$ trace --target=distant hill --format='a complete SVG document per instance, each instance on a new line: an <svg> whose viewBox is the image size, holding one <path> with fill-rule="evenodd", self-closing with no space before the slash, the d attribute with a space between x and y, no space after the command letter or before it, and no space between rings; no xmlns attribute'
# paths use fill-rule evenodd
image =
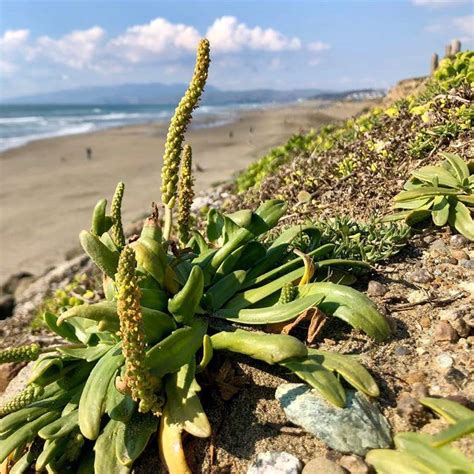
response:
<svg viewBox="0 0 474 474"><path fill-rule="evenodd" d="M186 84L139 83L135 84L131 83L121 85L80 88L19 97L3 101L2 104L29 104L33 105L46 104L56 105L61 104L76 105L95 104L99 105L110 104L145 104L174 105L179 101L187 87ZM202 104L207 105L223 105L233 103L252 103L291 102L299 99L318 98L341 98L348 93L325 91L318 89L277 90L267 89L260 89L240 91L225 91L213 86L207 85Z"/></svg>

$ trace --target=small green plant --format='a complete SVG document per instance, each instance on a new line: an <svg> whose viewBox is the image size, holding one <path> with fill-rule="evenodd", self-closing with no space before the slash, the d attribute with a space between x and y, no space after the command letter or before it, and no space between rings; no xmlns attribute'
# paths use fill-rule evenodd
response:
<svg viewBox="0 0 474 474"><path fill-rule="evenodd" d="M383 223L377 220L373 220L368 222L360 222L345 216L338 216L332 219L323 220L314 222L314 225L318 228L321 233L321 242L325 244L330 243L335 246L331 254L335 258L358 260L364 261L371 264L388 259L398 253L404 246L410 234L410 229L407 225L395 223Z"/></svg>
<svg viewBox="0 0 474 474"><path fill-rule="evenodd" d="M367 454L366 461L373 466L378 474L419 473L444 473L469 474L474 472L474 464L460 452L448 445L456 440L474 433L474 412L452 401L427 397L419 401L428 407L451 423L450 427L433 436L420 433L400 433L394 437L395 450L381 449L372 450Z"/></svg>
<svg viewBox="0 0 474 474"><path fill-rule="evenodd" d="M338 165L338 172L341 177L346 177L352 174L356 167L357 167L357 163L352 156L348 156L343 159Z"/></svg>
<svg viewBox="0 0 474 474"><path fill-rule="evenodd" d="M394 207L406 210L387 217L385 220L393 220L404 219L408 225L414 225L431 217L434 224L440 227L448 224L470 240L474 240L474 223L471 216L470 207L474 206L474 175L472 171L472 164L468 165L462 158L455 154L441 153L445 160L441 166L426 166L412 172L412 177L404 185L404 190L394 197Z"/></svg>
<svg viewBox="0 0 474 474"><path fill-rule="evenodd" d="M0 351L0 363L15 360L36 360L28 386L23 394L5 405L0 423L0 462L13 472L24 472L32 467L37 471L60 472L129 473L152 436L157 436L163 463L171 474L190 473L181 440L183 431L202 438L211 436L211 427L199 398L198 374L205 370L216 350L242 354L267 363L281 365L313 387L332 404L345 407L345 392L339 377L368 396L375 397L380 393L377 384L363 366L350 357L309 348L297 338L284 334L269 334L252 328L295 321L303 312L315 307L329 317L338 318L377 341L382 341L390 336L389 324L370 299L349 286L318 280L315 261L319 269L367 267L366 262L325 258L334 248L334 244L322 244L320 231L313 225L289 227L268 245L262 244L286 212L287 204L280 200L265 201L255 210L243 209L228 215L213 209L208 212L205 235L191 228L186 218L179 221L178 236L173 234L172 211L178 195L178 179L182 180L181 186L191 186L190 149L186 148L183 162L181 158L184 131L203 88L209 62L209 45L205 40L200 44L196 69L190 88L172 120L163 165L162 200L165 206L165 228L162 233L156 207L145 223L140 234L127 245L123 237L120 208L124 187L119 184L109 216L105 198L94 207L91 231L83 230L78 237L84 250L102 273L104 299L90 304L73 305L65 311L45 312L44 320L50 330L67 342L63 345L41 350L38 345ZM296 244L304 240L304 252ZM180 162L184 172L177 178ZM187 242L183 231L190 233Z"/></svg>
<svg viewBox="0 0 474 474"><path fill-rule="evenodd" d="M456 87L463 83L474 84L474 52L472 51L458 52L454 57L444 58L439 64L438 68L434 74L434 78L441 84L443 88L447 90L451 88Z"/></svg>
<svg viewBox="0 0 474 474"><path fill-rule="evenodd" d="M71 282L62 288L58 288L51 296L46 298L41 305L35 317L30 324L33 331L35 331L47 328L44 322L43 315L46 311L55 314L60 314L66 311L72 307L86 303L90 304L100 300L100 292L96 292L97 279L84 274L74 276Z"/></svg>

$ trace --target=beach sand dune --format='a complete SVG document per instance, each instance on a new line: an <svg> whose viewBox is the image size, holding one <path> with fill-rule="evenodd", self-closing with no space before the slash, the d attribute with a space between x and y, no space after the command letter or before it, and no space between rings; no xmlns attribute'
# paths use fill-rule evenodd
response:
<svg viewBox="0 0 474 474"><path fill-rule="evenodd" d="M0 154L0 172L2 183L0 194L0 283L10 275L22 271L38 274L63 260L67 251L77 245L77 236L81 229L89 228L92 208L100 197L110 198L118 181L123 180L126 184L124 203L124 221L129 222L149 210L151 201L160 201L160 175L166 128L165 124L149 124L104 130L94 133L41 140ZM239 114L234 122L211 128L194 127L189 130L186 141L193 146L194 161L203 170L196 173L196 191L205 189L218 181L225 180L276 145L280 145L295 132L348 117L362 110L368 103L338 103L322 108L320 103L305 102L300 104L245 111Z"/></svg>

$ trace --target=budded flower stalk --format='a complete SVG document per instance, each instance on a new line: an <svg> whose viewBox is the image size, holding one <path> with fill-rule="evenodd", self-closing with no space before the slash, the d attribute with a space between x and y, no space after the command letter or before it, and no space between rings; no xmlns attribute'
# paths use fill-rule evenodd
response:
<svg viewBox="0 0 474 474"><path fill-rule="evenodd" d="M158 383L145 366L145 353L146 345L140 303L141 291L138 285L138 279L135 273L136 263L135 253L131 247L125 246L120 256L116 281L118 289L117 302L117 311L120 321L120 331L122 339L122 351L125 358L125 372L124 381L130 392L132 398L139 403L139 412L146 412L151 411L158 416L161 412L161 405L159 397L154 393Z"/></svg>
<svg viewBox="0 0 474 474"><path fill-rule="evenodd" d="M25 407L36 400L36 399L42 395L44 391L43 387L35 385L28 385L25 389L9 400L5 404L0 407L0 418L17 411Z"/></svg>
<svg viewBox="0 0 474 474"><path fill-rule="evenodd" d="M122 201L124 192L125 186L123 182L119 182L116 188L113 198L111 206L111 211L113 223L111 231L112 235L112 239L116 246L120 249L125 246L125 238L123 230L121 214Z"/></svg>
<svg viewBox="0 0 474 474"><path fill-rule="evenodd" d="M184 245L188 242L190 234L190 230L191 208L194 196L193 186L194 184L194 180L192 174L192 149L190 145L185 145L183 148L183 152L180 173L178 195L178 221L177 219L179 240L182 245Z"/></svg>
<svg viewBox="0 0 474 474"><path fill-rule="evenodd" d="M208 75L208 70L210 62L210 48L208 39L202 39L199 44L197 54L196 63L193 76L186 92L176 109L170 124L165 145L165 152L163 158L162 177L162 202L165 207L164 239L168 240L171 234L172 220L172 210L175 204L176 199L180 158L182 150L182 145L187 127L192 117L192 112L196 107L204 88Z"/></svg>
<svg viewBox="0 0 474 474"><path fill-rule="evenodd" d="M32 361L37 360L41 352L40 346L37 344L29 344L31 345L22 346L14 348L8 348L0 351L0 363L4 363L26 361Z"/></svg>

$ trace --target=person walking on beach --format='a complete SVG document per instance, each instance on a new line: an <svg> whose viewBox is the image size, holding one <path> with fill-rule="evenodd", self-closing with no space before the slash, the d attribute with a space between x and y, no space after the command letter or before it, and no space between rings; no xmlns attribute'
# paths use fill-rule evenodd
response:
<svg viewBox="0 0 474 474"><path fill-rule="evenodd" d="M92 158L92 148L88 147L86 149L86 156L88 160L91 160Z"/></svg>

